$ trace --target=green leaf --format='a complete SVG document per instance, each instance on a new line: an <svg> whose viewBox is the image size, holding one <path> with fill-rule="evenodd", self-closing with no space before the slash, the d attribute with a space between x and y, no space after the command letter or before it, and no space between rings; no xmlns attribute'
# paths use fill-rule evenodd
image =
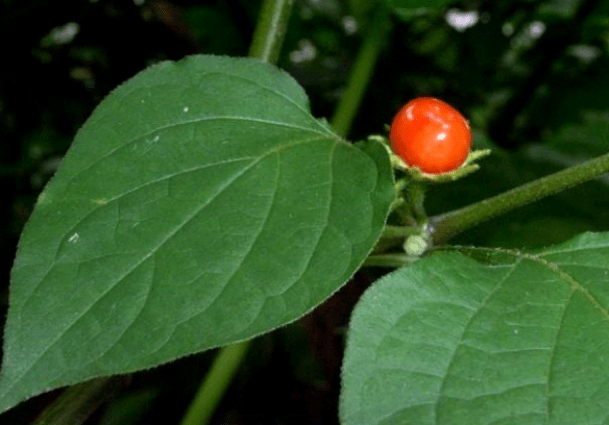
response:
<svg viewBox="0 0 609 425"><path fill-rule="evenodd" d="M311 117L305 93L289 75L257 60L194 55L176 63L165 62L149 68L118 88L98 107L76 137L57 174L41 196L23 234L12 274L9 311L5 333L3 369L0 381L0 412L39 392L97 377L147 368L192 353L253 337L294 320L314 308L349 279L376 242L394 196L393 179L384 147L370 142L358 148L344 142L323 122Z"/></svg>
<svg viewBox="0 0 609 425"><path fill-rule="evenodd" d="M609 234L588 233L561 245L535 254L474 248L471 252L493 263L486 266L457 253L436 254L388 275L366 292L353 314L343 368L341 411L342 423L351 425L430 424L529 424L583 425L607 423L609 404L609 275L607 268L609 253Z"/></svg>

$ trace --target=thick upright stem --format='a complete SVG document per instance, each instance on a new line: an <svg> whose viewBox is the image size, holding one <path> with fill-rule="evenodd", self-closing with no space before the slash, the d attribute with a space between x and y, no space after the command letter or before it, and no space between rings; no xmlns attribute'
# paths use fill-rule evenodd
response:
<svg viewBox="0 0 609 425"><path fill-rule="evenodd" d="M258 58L264 62L275 64L277 62L287 28L294 0L264 0L260 13L258 22L255 29L252 42L250 46L249 56Z"/></svg>
<svg viewBox="0 0 609 425"><path fill-rule="evenodd" d="M391 23L387 9L383 6L379 4L377 8L376 13L355 61L345 90L338 104L334 115L331 121L333 128L342 136L347 136L350 128L361 102L366 89L368 86L381 49L385 43L390 30Z"/></svg>
<svg viewBox="0 0 609 425"><path fill-rule="evenodd" d="M433 238L435 244L443 244L452 237L482 222L527 204L589 180L609 171L609 153L587 162L539 179L508 191L504 193L460 209L431 219L431 224L434 229Z"/></svg>
<svg viewBox="0 0 609 425"><path fill-rule="evenodd" d="M244 357L250 341L246 341L227 346L220 349L211 367L192 402L186 414L182 420L181 425L204 425L208 423L222 398L225 392L228 388Z"/></svg>
<svg viewBox="0 0 609 425"><path fill-rule="evenodd" d="M221 347L210 369L182 420L181 425L203 425L208 423L229 386L243 359L249 345L247 341ZM264 62L275 64L279 57L294 0L264 0L250 47L249 56L257 58Z"/></svg>

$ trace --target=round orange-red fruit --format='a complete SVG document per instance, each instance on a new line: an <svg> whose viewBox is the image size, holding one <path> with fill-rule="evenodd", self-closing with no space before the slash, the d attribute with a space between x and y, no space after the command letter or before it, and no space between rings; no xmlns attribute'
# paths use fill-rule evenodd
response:
<svg viewBox="0 0 609 425"><path fill-rule="evenodd" d="M420 97L409 102L398 111L391 125L389 136L392 149L409 167L416 167L427 174L438 174L452 171L462 165L465 161L470 151L472 143L471 130L468 122L459 111L441 100L431 97Z"/></svg>

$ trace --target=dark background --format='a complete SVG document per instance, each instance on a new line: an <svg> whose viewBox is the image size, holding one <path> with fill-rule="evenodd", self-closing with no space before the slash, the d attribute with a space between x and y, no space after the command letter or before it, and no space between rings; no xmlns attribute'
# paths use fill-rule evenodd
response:
<svg viewBox="0 0 609 425"><path fill-rule="evenodd" d="M417 95L430 95L442 98L462 111L472 121L476 147L493 147L493 156L482 161L483 170L455 184L434 188L427 198L431 214L448 211L607 152L609 144L609 0L565 0L531 1L494 0L457 2L441 10L409 18L392 17L393 27L348 138L355 140L383 132L400 105ZM3 47L0 81L0 184L3 194L0 234L1 303L6 311L10 270L21 231L37 197L58 166L76 132L99 102L114 88L150 64L163 60L177 60L189 54L201 53L246 56L258 13L260 1L73 0L60 2L41 0L4 0L0 5L0 37ZM335 296L301 321L254 340L245 362L213 420L218 424L336 424L344 333L353 304L380 272L375 270L360 273ZM364 35L367 15L359 14L365 1L296 0L279 65L293 75L309 94L314 116L331 118ZM606 176L472 229L454 243L525 248L548 246L588 230L600 231L609 229L608 180ZM200 354L124 378L121 390L89 419L88 424L177 424L212 360L214 352ZM1 424L27 424L56 396L56 392L29 401L0 417ZM470 11L476 23L466 29L449 24L448 17L463 16ZM128 414L117 422L117 412Z"/></svg>

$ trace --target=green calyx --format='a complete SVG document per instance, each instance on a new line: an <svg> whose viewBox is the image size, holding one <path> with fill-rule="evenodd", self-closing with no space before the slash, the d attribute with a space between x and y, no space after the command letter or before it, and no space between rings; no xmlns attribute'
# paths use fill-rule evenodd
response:
<svg viewBox="0 0 609 425"><path fill-rule="evenodd" d="M392 166L396 169L402 170L408 173L413 180L440 183L458 180L478 170L480 167L475 161L491 154L491 150L489 149L471 151L463 164L457 168L451 171L443 173L433 174L423 172L417 167L412 167L407 164L399 157L391 151L390 153Z"/></svg>
<svg viewBox="0 0 609 425"><path fill-rule="evenodd" d="M393 152L386 137L378 135L373 135L368 138L382 142L386 148L390 156L392 168L406 172L412 179L416 181L440 183L452 181L455 181L476 171L480 168L476 161L491 154L491 149L474 150L470 152L464 163L454 170L448 172L435 174L425 173L417 167L413 167L408 165L398 156Z"/></svg>

